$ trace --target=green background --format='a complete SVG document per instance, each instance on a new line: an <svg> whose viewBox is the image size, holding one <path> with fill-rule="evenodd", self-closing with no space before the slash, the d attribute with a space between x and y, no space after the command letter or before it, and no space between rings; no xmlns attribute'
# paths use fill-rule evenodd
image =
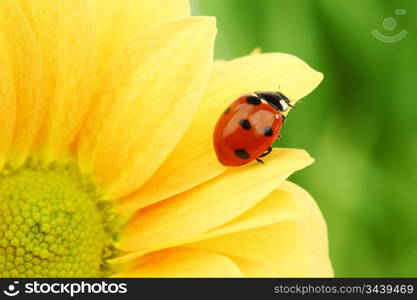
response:
<svg viewBox="0 0 417 300"><path fill-rule="evenodd" d="M217 17L219 31L216 46L216 58L229 59L250 53L255 47L261 47L263 52L286 52L296 55L324 74L324 80L314 92L305 98L291 114L282 133L283 139L279 145L306 149L316 160L315 164L293 176L292 180L306 188L318 202L328 223L331 256L336 276L353 277L378 276L417 276L417 181L415 176L417 165L417 1L322 0L192 0L192 6L194 15L212 15ZM386 43L375 38L370 32L375 29L391 37L405 29L409 32L405 38L395 43ZM397 28L389 30L383 23L388 16L397 20ZM406 15L395 15L395 9L406 9Z"/></svg>

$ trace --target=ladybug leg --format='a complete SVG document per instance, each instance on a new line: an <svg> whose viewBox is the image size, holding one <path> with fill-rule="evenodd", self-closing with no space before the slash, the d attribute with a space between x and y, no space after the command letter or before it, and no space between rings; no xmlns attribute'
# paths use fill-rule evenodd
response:
<svg viewBox="0 0 417 300"><path fill-rule="evenodd" d="M282 116L282 124L284 124L286 120L286 116L282 114L281 118Z"/></svg>
<svg viewBox="0 0 417 300"><path fill-rule="evenodd" d="M266 151L264 152L266 153L264 153L257 158L256 159L257 161L263 164L265 162L259 158L261 158L264 157L272 152L272 147L268 147Z"/></svg>
<svg viewBox="0 0 417 300"><path fill-rule="evenodd" d="M265 154L264 152L261 156L258 157L261 158L271 153L273 149L271 148L273 147L268 147L266 151L265 150Z"/></svg>

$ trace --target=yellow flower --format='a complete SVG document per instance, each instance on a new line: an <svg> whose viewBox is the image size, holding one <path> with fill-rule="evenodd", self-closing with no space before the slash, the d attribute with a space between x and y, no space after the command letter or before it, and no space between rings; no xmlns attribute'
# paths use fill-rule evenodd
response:
<svg viewBox="0 0 417 300"><path fill-rule="evenodd" d="M254 163L238 168L226 168L217 162L212 146L212 132L217 118L227 105L239 95L257 90L274 90L278 87L294 101L304 97L318 85L323 76L296 57L285 54L255 54L226 62L213 63L212 58L216 21L209 17L190 17L188 2L184 0L89 1L81 0L2 0L0 4L0 86L0 277L99 276L199 277L206 276L332 276L332 271L328 256L326 226L318 207L307 192L285 180L290 174L313 162L305 151L293 149L275 149L263 166Z"/></svg>

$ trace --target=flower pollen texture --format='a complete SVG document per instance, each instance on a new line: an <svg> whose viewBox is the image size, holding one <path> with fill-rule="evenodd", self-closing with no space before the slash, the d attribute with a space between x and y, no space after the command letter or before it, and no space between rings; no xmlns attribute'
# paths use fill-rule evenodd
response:
<svg viewBox="0 0 417 300"><path fill-rule="evenodd" d="M100 277L108 275L108 270L104 262L104 258L110 255L112 241L109 226L110 216L104 202L100 202L93 189L79 175L76 169L71 167L60 167L38 168L26 166L15 171L4 173L0 177L0 277Z"/></svg>

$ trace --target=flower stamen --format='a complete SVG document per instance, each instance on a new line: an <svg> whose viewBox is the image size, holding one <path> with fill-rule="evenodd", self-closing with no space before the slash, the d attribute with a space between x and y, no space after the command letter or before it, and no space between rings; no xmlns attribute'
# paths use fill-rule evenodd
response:
<svg viewBox="0 0 417 300"><path fill-rule="evenodd" d="M81 176L74 164L63 166L36 167L28 164L16 170L3 172L0 176L0 277L101 277L109 275L110 270L105 262L106 258L111 257L114 252L114 222L116 218L110 211L110 204L102 201L90 181Z"/></svg>

